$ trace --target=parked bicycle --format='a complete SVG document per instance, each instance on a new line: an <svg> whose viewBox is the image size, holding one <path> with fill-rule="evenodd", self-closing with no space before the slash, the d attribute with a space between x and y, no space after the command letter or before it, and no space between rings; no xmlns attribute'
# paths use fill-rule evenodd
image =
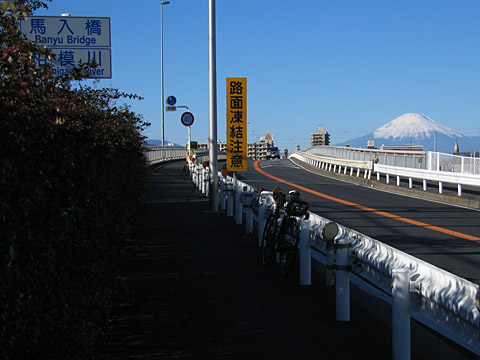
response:
<svg viewBox="0 0 480 360"><path fill-rule="evenodd" d="M267 218L262 238L261 253L262 264L266 266L270 263L274 254L279 253L281 273L285 277L290 273L293 268L295 262L299 241L299 228L300 220L308 218L308 203L304 201L300 200L300 193L296 190L292 190L287 195L283 193L280 188L275 188L272 195L274 200L273 211L271 215Z"/></svg>

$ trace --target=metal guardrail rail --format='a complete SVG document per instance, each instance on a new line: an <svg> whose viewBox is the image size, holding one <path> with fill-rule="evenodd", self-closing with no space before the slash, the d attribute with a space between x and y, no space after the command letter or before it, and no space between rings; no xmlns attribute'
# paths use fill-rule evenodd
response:
<svg viewBox="0 0 480 360"><path fill-rule="evenodd" d="M465 185L480 187L480 175L468 173L439 171L440 170L430 170L418 168L393 166L375 163L371 161L352 160L335 158L294 151L288 157L293 158L324 170L357 176L358 177L362 175L365 178L371 179L372 173L376 175L378 181L383 174L388 184L390 181L390 177L395 175L397 182L397 186L400 186L400 179L405 178L409 180L409 188L412 188L413 179L423 181L423 190L426 191L427 185L427 181L433 181L438 183L438 190L439 194L443 194L443 184L448 183L456 186L458 195L462 197L462 186Z"/></svg>
<svg viewBox="0 0 480 360"><path fill-rule="evenodd" d="M163 162L175 160L185 159L188 151L186 147L159 146L158 146L150 146L145 148L145 154L148 164L152 165Z"/></svg>
<svg viewBox="0 0 480 360"><path fill-rule="evenodd" d="M311 259L326 265L327 284L333 285L332 281L334 277L337 288L337 320L349 322L349 282L351 273L353 281L371 293L382 294L381 298L392 304L393 359L410 359L410 316L423 324L475 354L480 356L479 324L480 291L478 285L443 270L358 232L340 225L332 249L323 237L323 230L330 220L311 213L309 220L303 220L300 229L300 285L310 285ZM248 184L228 177L224 178L219 173L219 198L221 210L226 210L228 216L235 216L236 224L241 224L245 217L246 232L253 234L253 222L257 222L258 242L260 247L266 217L274 204L272 196L267 192L260 193ZM192 163L189 166L191 178L208 197L209 181L208 168Z"/></svg>

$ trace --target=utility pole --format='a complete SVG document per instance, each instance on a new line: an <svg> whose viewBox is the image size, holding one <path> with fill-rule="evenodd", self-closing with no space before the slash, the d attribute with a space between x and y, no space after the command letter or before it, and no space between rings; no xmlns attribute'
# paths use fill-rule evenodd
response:
<svg viewBox="0 0 480 360"><path fill-rule="evenodd" d="M216 29L215 4L215 0L209 0L209 137L208 141L209 145L209 160L211 176L212 181L210 195L210 203L212 211L218 211L219 206L218 202L219 198L218 191L218 165L217 132L217 100L216 77Z"/></svg>

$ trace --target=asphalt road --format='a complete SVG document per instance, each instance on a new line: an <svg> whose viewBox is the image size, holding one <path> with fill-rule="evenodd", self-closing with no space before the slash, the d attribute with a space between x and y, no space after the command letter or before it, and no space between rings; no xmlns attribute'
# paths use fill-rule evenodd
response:
<svg viewBox="0 0 480 360"><path fill-rule="evenodd" d="M285 192L295 188L299 190L303 199L309 202L311 211L317 214L376 239L459 276L480 285L480 211L400 195L374 189L312 173L294 164L287 159L280 160L267 160L258 162L259 171L249 164L249 171L239 173L239 179L259 189L270 190L277 185Z"/></svg>

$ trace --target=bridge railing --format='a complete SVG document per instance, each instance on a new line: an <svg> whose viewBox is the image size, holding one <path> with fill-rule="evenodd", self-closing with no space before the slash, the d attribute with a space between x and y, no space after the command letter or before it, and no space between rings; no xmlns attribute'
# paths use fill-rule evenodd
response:
<svg viewBox="0 0 480 360"><path fill-rule="evenodd" d="M183 159L187 158L186 157L187 151L186 147L159 146L158 146L149 146L145 148L145 155L148 163L151 165L167 161Z"/></svg>
<svg viewBox="0 0 480 360"><path fill-rule="evenodd" d="M423 169L449 172L480 175L480 158L469 157L429 151L399 151L375 149L371 149L331 146L316 146L306 150L306 153L333 158L337 158L361 161L373 161L376 157L379 163L385 165L400 167Z"/></svg>
<svg viewBox="0 0 480 360"><path fill-rule="evenodd" d="M336 286L336 315L338 321L350 321L350 281L358 285L365 291L382 299L392 305L392 321L393 359L409 359L410 347L410 317L411 317L475 354L480 356L479 325L480 318L478 304L480 293L479 286L356 231L340 225L332 246L323 238L323 228L331 221L310 212L310 218L302 221L299 232L300 244L300 285L311 285L311 260L325 264L326 285ZM219 173L219 208L226 211L227 215L235 218L235 222L240 225L245 218L246 232L253 234L253 222L257 224L258 247L260 246L266 219L273 208L274 202L270 192L260 193L252 186L228 176L224 178ZM193 163L189 165L191 178L208 197L209 170Z"/></svg>
<svg viewBox="0 0 480 360"><path fill-rule="evenodd" d="M401 178L408 179L409 188L413 188L413 180L423 181L423 190L427 191L427 181L433 181L438 183L438 190L439 194L443 194L443 187L444 183L452 184L456 186L458 195L462 197L462 186L467 185L480 187L480 175L471 173L447 171L431 169L433 167L424 168L406 167L387 165L380 161L376 162L373 160L355 160L324 156L310 153L293 151L288 158L294 158L313 166L324 170L341 173L358 177L361 176L370 180L373 172L379 181L382 175L388 184L392 176L396 177L397 186L400 186ZM435 155L429 157L428 163L440 164L442 158L439 153L431 153ZM465 170L465 160L452 168L456 168ZM468 159L469 158L457 157L458 158Z"/></svg>

